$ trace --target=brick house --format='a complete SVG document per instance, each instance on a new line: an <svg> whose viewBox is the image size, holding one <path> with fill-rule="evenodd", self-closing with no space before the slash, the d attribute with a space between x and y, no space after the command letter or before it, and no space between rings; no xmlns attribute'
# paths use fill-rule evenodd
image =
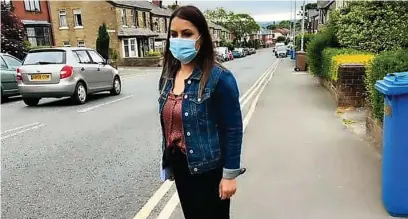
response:
<svg viewBox="0 0 408 219"><path fill-rule="evenodd" d="M15 14L21 20L24 25L25 29L27 33L28 40L32 47L50 46L54 45L54 41L50 14L49 1L32 0L14 1L16 0L11 1L9 0L4 2L11 4Z"/></svg>
<svg viewBox="0 0 408 219"><path fill-rule="evenodd" d="M150 14L151 12L151 30L159 34L158 35L158 36L154 38L154 47L155 51L161 52L165 52L164 51L166 44L167 35L169 28L169 23L170 17L173 11L171 9L165 8L163 7L162 2L161 0L153 0L152 3L148 2L142 2L147 6L145 7L150 7L151 9Z"/></svg>
<svg viewBox="0 0 408 219"><path fill-rule="evenodd" d="M210 21L208 21L209 30L212 37L212 41L213 41L215 47L216 47L220 46L220 42L223 40L227 41L231 41L233 40L233 36L231 32L227 29L224 27L220 25L218 25Z"/></svg>
<svg viewBox="0 0 408 219"><path fill-rule="evenodd" d="M151 30L151 3L146 1L51 1L50 3L52 22L55 31L55 44L58 46L68 46L96 48L96 42L99 27L104 23L106 24L110 38L110 48L118 53L120 59L145 57L150 50L154 50L154 38L160 35Z"/></svg>

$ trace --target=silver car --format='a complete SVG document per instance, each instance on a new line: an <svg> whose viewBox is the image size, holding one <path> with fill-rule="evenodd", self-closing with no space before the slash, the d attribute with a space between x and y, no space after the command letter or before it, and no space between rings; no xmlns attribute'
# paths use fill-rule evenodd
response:
<svg viewBox="0 0 408 219"><path fill-rule="evenodd" d="M0 61L1 83L1 96L2 100L6 99L9 97L19 95L18 84L17 86L16 77L16 69L21 66L22 62L18 59L15 57L8 54L2 53L0 53Z"/></svg>
<svg viewBox="0 0 408 219"><path fill-rule="evenodd" d="M113 95L119 95L121 91L121 79L117 70L109 65L101 56L98 52L92 49L82 47L74 48L65 47L63 48L36 49L30 51L25 58L22 66L17 69L17 81L19 90L25 103L30 106L36 106L41 98L54 97L54 98L71 97L74 102L78 104L82 104L86 102L88 95L99 92L108 91Z"/></svg>

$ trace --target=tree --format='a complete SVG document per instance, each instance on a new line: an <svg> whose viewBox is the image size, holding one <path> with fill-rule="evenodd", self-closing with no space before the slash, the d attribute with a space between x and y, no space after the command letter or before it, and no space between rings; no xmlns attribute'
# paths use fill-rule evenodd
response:
<svg viewBox="0 0 408 219"><path fill-rule="evenodd" d="M273 23L266 26L267 29L271 30L275 30L278 26L277 27L275 20Z"/></svg>
<svg viewBox="0 0 408 219"><path fill-rule="evenodd" d="M334 26L336 30L336 35L341 46L344 47L373 52L378 52L388 50L392 50L400 48L408 48L408 27L407 23L408 17L408 2L404 1L350 1L345 8L340 11L330 15L330 21Z"/></svg>
<svg viewBox="0 0 408 219"><path fill-rule="evenodd" d="M13 12L11 6L3 1L1 1L1 10L2 8L1 15L1 52L10 54L20 59L24 58L27 51L26 45L24 42L26 38L26 34L23 23L21 21Z"/></svg>
<svg viewBox="0 0 408 219"><path fill-rule="evenodd" d="M228 13L222 8L218 7L214 10L206 10L204 13L205 17L211 21L218 25L223 25L228 19Z"/></svg>
<svg viewBox="0 0 408 219"><path fill-rule="evenodd" d="M288 20L284 20L284 21L279 22L278 27L281 28L290 29L290 27L292 24L292 22Z"/></svg>
<svg viewBox="0 0 408 219"><path fill-rule="evenodd" d="M255 47L254 40L250 39L248 41L248 47L253 48Z"/></svg>
<svg viewBox="0 0 408 219"><path fill-rule="evenodd" d="M176 3L174 3L172 4L167 6L167 8L169 8L173 10L174 10L180 6Z"/></svg>
<svg viewBox="0 0 408 219"><path fill-rule="evenodd" d="M317 3L309 3L305 5L305 8L306 10L317 9Z"/></svg>
<svg viewBox="0 0 408 219"><path fill-rule="evenodd" d="M255 39L255 49L259 49L260 47L260 39Z"/></svg>
<svg viewBox="0 0 408 219"><path fill-rule="evenodd" d="M282 36L280 36L277 38L277 42L285 42L286 41L286 37Z"/></svg>
<svg viewBox="0 0 408 219"><path fill-rule="evenodd" d="M207 10L205 13L206 18L212 22L225 27L229 30L234 34L238 41L241 41L243 37L247 34L251 34L254 32L259 30L260 28L259 26L251 16L247 14L236 14L232 12L226 11L222 8L218 8L214 10Z"/></svg>
<svg viewBox="0 0 408 219"><path fill-rule="evenodd" d="M96 42L96 50L101 54L104 59L108 59L109 57L109 43L110 39L109 35L107 31L106 24L104 23L99 27L98 36Z"/></svg>

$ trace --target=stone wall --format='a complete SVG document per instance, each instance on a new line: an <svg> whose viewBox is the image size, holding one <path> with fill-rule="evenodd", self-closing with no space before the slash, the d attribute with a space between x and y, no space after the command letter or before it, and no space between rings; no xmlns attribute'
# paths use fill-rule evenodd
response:
<svg viewBox="0 0 408 219"><path fill-rule="evenodd" d="M371 109L369 109L366 118L366 133L368 137L370 137L376 148L381 154L382 150L383 136L383 131L382 124L373 117Z"/></svg>
<svg viewBox="0 0 408 219"><path fill-rule="evenodd" d="M134 57L130 58L123 58L119 60L118 61L118 66L123 66L142 67L160 67L164 64L162 64L163 60L163 57Z"/></svg>
<svg viewBox="0 0 408 219"><path fill-rule="evenodd" d="M320 79L320 83L330 91L334 97L337 103L337 106L347 107L348 106L359 107L363 107L365 102L366 89L365 86L365 68L363 65L355 64L348 64L339 66L338 75L338 81L332 81Z"/></svg>

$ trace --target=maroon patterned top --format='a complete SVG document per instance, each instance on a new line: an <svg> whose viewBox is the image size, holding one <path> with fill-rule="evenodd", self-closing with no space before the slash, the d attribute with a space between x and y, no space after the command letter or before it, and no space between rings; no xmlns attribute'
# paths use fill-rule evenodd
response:
<svg viewBox="0 0 408 219"><path fill-rule="evenodd" d="M166 147L173 145L175 145L180 148L182 152L186 152L183 129L182 118L182 99L183 95L181 94L176 96L171 91L168 96L167 100L163 107L163 113L162 111L163 118L165 135L166 139Z"/></svg>

